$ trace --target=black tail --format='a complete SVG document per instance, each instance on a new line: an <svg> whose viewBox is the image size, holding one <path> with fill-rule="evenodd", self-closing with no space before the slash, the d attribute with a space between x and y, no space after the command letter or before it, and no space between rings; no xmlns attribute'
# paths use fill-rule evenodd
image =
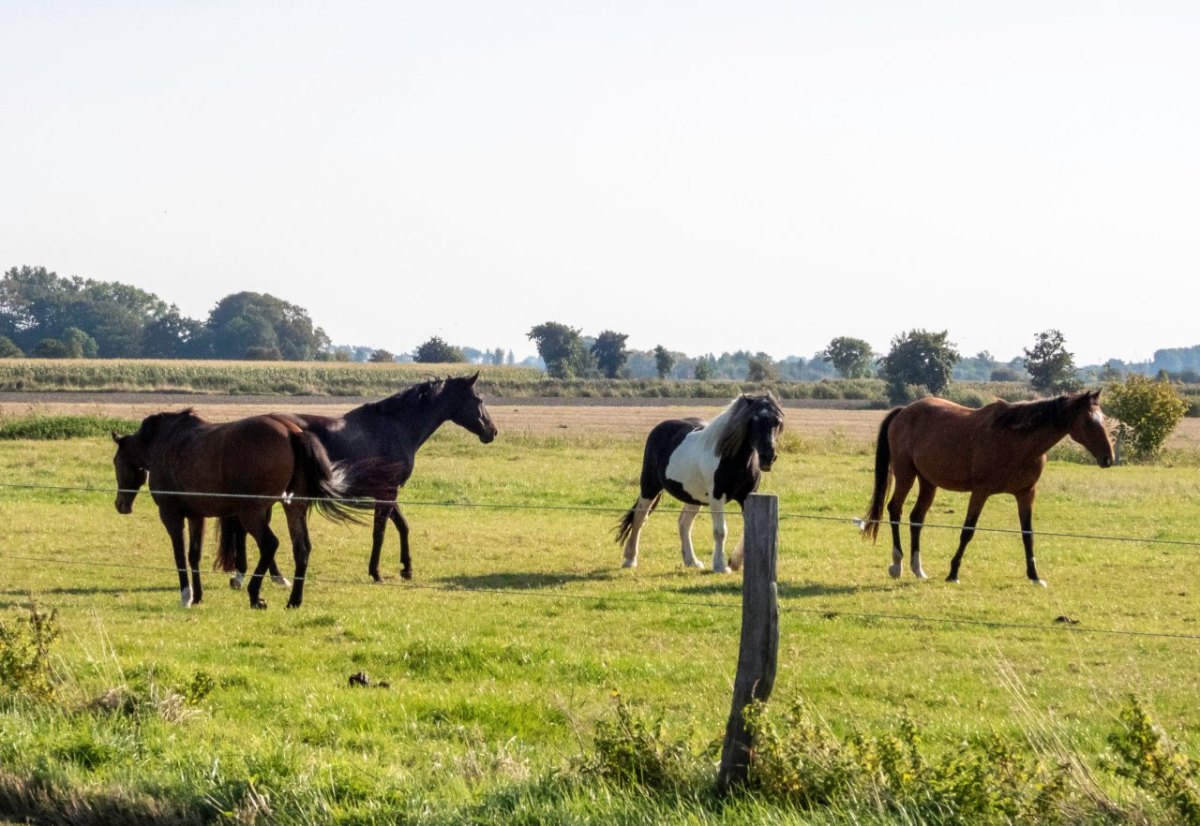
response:
<svg viewBox="0 0 1200 826"><path fill-rule="evenodd" d="M336 521L362 522L361 517L354 512L350 503L346 501L347 486L344 472L340 465L333 463L318 438L308 430L290 433L295 461L295 468L289 492L311 499L310 505L314 505L326 517Z"/></svg>
<svg viewBox="0 0 1200 826"><path fill-rule="evenodd" d="M237 517L224 517L218 520L219 528L218 550L214 565L214 570L229 572L236 570L238 535L240 528Z"/></svg>
<svg viewBox="0 0 1200 826"><path fill-rule="evenodd" d="M890 449L888 438L888 430L892 421L903 408L898 407L889 412L881 424L877 441L873 494L868 512L864 519L863 538L876 539L891 476Z"/></svg>
<svg viewBox="0 0 1200 826"><path fill-rule="evenodd" d="M616 529L616 544L622 544L628 539L632 532L636 507L636 502L635 506L630 508L622 517ZM651 502L649 509L650 513L657 507L662 495L660 491Z"/></svg>

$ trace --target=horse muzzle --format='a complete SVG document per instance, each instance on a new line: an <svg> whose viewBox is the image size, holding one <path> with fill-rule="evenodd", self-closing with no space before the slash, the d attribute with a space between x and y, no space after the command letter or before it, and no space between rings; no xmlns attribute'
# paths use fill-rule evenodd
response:
<svg viewBox="0 0 1200 826"><path fill-rule="evenodd" d="M115 507L118 513L125 515L131 514L133 509L133 499L120 496L118 496L115 501Z"/></svg>
<svg viewBox="0 0 1200 826"><path fill-rule="evenodd" d="M1097 461L1101 468L1111 468L1114 464L1114 458L1110 455L1107 455L1098 457Z"/></svg>

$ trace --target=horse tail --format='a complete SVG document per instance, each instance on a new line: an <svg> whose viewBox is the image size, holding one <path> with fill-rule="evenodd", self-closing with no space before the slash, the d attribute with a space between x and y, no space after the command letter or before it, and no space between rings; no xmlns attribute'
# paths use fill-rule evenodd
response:
<svg viewBox="0 0 1200 826"><path fill-rule="evenodd" d="M903 408L898 407L889 412L881 424L877 441L873 492L869 510L864 518L863 538L875 541L879 528L885 500L891 478L891 462L888 430L894 418Z"/></svg>
<svg viewBox="0 0 1200 826"><path fill-rule="evenodd" d="M290 434L295 463L292 482L290 486L291 492L310 498L309 507L315 505L322 515L334 521L345 522L362 522L361 518L353 511L350 503L346 501L347 482L345 472L340 464L332 462L317 436L309 431L297 431Z"/></svg>
<svg viewBox="0 0 1200 826"><path fill-rule="evenodd" d="M622 517L616 529L616 536L615 540L617 544L622 544L628 539L632 532L635 517L636 503ZM653 512L660 500L662 495L661 490L651 501L648 512Z"/></svg>
<svg viewBox="0 0 1200 826"><path fill-rule="evenodd" d="M214 570L229 572L236 570L237 544L238 540L237 531L237 517L223 517L218 520L219 529L218 533L219 537L217 555L214 561Z"/></svg>

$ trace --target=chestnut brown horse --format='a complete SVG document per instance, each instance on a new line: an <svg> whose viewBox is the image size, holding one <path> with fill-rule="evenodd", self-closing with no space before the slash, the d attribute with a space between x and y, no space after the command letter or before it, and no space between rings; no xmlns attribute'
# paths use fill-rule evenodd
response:
<svg viewBox="0 0 1200 826"><path fill-rule="evenodd" d="M968 509L947 581L957 582L960 564L986 500L993 494L1008 493L1016 498L1029 580L1045 586L1034 566L1032 511L1037 484L1046 462L1046 452L1067 435L1087 449L1103 469L1113 465L1114 454L1099 403L1100 391L1085 392L1039 401L1011 404L999 400L976 411L939 398L926 398L889 412L880 428L876 451L874 492L863 528L865 538L876 539L890 478L895 477L895 486L887 507L893 542L891 577L898 578L901 573L900 519L904 502L915 480L919 485L917 499L910 514L911 570L918 578L925 578L920 559L920 532L938 487L970 493Z"/></svg>
<svg viewBox="0 0 1200 826"><path fill-rule="evenodd" d="M278 416L258 416L221 424L208 423L190 408L176 413L158 413L145 418L134 435L111 434L118 447L114 459L118 489L115 504L118 513L131 514L135 497L149 475L149 488L171 541L179 577L181 606L188 607L202 601L202 591L199 570L205 516L231 517L257 541L261 556L248 587L251 608L266 608L259 595L263 575L273 561L279 541L269 528L272 505L282 501L293 549L295 572L288 608L302 605L304 577L311 548L306 519L314 496L322 513L339 520L353 518L351 513L337 498L343 496L342 472L331 461L317 437ZM183 534L186 521L189 534L188 553L185 561Z"/></svg>

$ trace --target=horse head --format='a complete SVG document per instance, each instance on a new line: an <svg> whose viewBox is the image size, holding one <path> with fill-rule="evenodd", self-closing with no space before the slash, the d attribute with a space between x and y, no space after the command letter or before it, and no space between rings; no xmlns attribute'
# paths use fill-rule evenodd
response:
<svg viewBox="0 0 1200 826"><path fill-rule="evenodd" d="M486 445L494 440L498 432L483 401L474 388L479 376L478 372L472 376L455 378L450 376L444 382L442 392L447 404L450 420L477 436Z"/></svg>
<svg viewBox="0 0 1200 826"><path fill-rule="evenodd" d="M758 455L759 467L765 471L771 470L777 454L777 440L783 429L784 412L775 397L770 392L757 395L744 394L734 403L728 423L719 443L720 455L731 457L747 445Z"/></svg>
<svg viewBox="0 0 1200 826"><path fill-rule="evenodd" d="M1087 449L1097 461L1100 467L1105 468L1111 467L1114 462L1114 449L1105 424L1105 419L1099 403L1100 390L1079 393L1070 400L1068 424L1068 434L1075 441Z"/></svg>
<svg viewBox="0 0 1200 826"><path fill-rule="evenodd" d="M111 435L118 448L113 459L116 474L117 490L115 502L116 510L122 514L132 513L133 504L138 492L147 480L148 474L140 444L135 435L120 436L114 431Z"/></svg>

